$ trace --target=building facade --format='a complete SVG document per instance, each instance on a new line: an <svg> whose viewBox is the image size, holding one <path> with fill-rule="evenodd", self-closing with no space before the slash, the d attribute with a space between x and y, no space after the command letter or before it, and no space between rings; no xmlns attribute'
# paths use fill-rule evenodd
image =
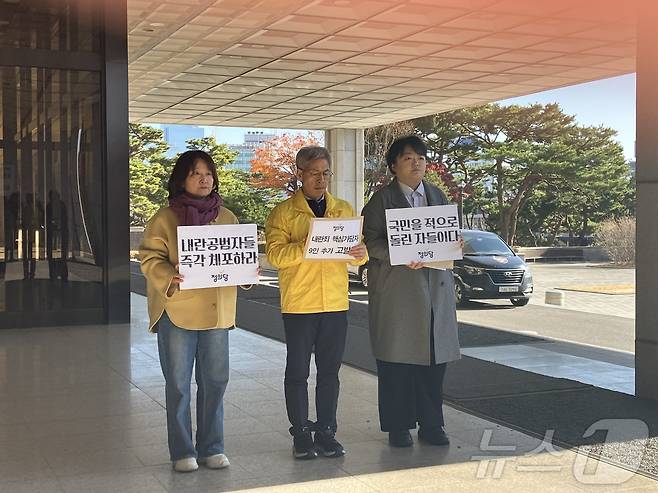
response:
<svg viewBox="0 0 658 493"><path fill-rule="evenodd" d="M254 158L256 149L263 146L268 141L276 137L276 134L259 131L249 131L245 134L243 144L229 146L230 150L239 152L234 162L227 166L228 169L239 169L245 171L250 171L251 167L251 162Z"/></svg>
<svg viewBox="0 0 658 493"><path fill-rule="evenodd" d="M165 140L169 146L167 153L167 157L172 157L187 150L187 142L192 139L199 139L204 137L204 130L202 127L190 125L161 125L160 128L163 132Z"/></svg>
<svg viewBox="0 0 658 493"><path fill-rule="evenodd" d="M127 142L128 102L127 97L126 1L82 3L64 0L58 2L4 2L0 10L0 282L0 328L129 320L129 279L125 254L128 239L127 208L128 201Z"/></svg>

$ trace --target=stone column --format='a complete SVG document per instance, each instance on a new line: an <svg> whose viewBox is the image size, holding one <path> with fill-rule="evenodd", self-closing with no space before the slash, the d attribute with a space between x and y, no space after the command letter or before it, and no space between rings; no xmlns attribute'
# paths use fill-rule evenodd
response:
<svg viewBox="0 0 658 493"><path fill-rule="evenodd" d="M333 162L332 167L334 175L330 184L329 190L332 195L347 201L353 206L357 215L361 213L364 203L364 129L333 129L325 131L325 143L331 154Z"/></svg>
<svg viewBox="0 0 658 493"><path fill-rule="evenodd" d="M637 100L636 104L637 114L636 160L637 194L636 293L636 396L658 400L658 315L658 258L656 254L658 247L658 46L658 8L652 6L642 10L638 18L637 55Z"/></svg>

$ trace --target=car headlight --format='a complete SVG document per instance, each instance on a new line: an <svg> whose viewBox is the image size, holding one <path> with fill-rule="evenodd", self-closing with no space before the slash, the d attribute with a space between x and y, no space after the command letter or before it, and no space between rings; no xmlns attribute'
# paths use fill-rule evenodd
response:
<svg viewBox="0 0 658 493"><path fill-rule="evenodd" d="M481 275L485 273L484 269L466 265L465 264L464 269L468 274L473 275Z"/></svg>

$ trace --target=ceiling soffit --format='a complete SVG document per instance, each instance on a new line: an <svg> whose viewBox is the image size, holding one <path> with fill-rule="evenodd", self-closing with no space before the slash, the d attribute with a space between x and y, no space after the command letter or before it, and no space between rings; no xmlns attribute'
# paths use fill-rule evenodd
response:
<svg viewBox="0 0 658 493"><path fill-rule="evenodd" d="M636 1L596 0L537 0L314 0L128 0L130 121L214 125L307 128L362 128L633 72L635 68L635 41Z"/></svg>

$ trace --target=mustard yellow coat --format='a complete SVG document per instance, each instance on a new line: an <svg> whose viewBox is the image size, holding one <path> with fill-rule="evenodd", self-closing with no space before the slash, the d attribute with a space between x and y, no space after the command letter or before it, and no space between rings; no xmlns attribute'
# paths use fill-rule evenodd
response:
<svg viewBox="0 0 658 493"><path fill-rule="evenodd" d="M193 330L212 329L218 328L223 329L232 328L235 324L237 290L235 286L184 290L176 289L171 297L167 294L176 271L175 266L178 262L177 235L178 217L168 206L159 210L147 223L140 249L141 269L147 281L148 312L150 320L149 331L157 332L157 324L165 309L171 321L178 327ZM237 224L238 220L232 212L224 207L220 207L218 217L210 224Z"/></svg>
<svg viewBox="0 0 658 493"><path fill-rule="evenodd" d="M278 269L282 313L314 313L344 311L349 308L348 293L348 280L347 261L311 261L303 259L306 240L314 214L310 208L302 192L298 190L292 197L276 206L270 214L266 223L266 248L268 261ZM325 192L326 206L325 218L346 218L355 216L354 210L348 202L336 198ZM367 257L359 261L349 262L355 265L361 265L367 263Z"/></svg>

